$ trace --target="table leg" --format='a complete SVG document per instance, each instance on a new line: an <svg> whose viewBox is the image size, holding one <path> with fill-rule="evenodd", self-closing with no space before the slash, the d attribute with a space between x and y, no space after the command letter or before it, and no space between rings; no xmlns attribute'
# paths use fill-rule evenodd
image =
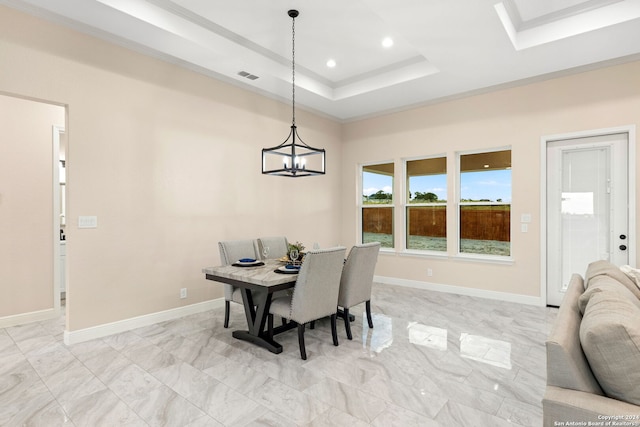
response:
<svg viewBox="0 0 640 427"><path fill-rule="evenodd" d="M250 342L277 354L282 352L282 346L268 336L264 329L267 318L272 297L272 294L265 291L253 291L243 288L242 290L243 302L245 310L245 314L249 330L247 331L233 331L232 336L235 338Z"/></svg>

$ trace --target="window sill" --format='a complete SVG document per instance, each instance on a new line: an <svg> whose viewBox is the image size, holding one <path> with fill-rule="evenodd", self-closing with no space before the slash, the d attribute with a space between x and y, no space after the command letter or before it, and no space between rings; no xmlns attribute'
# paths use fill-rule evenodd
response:
<svg viewBox="0 0 640 427"><path fill-rule="evenodd" d="M398 256L409 257L430 258L445 259L451 258L447 252L435 251L427 251L407 250L404 251L400 251L396 254L400 255Z"/></svg>
<svg viewBox="0 0 640 427"><path fill-rule="evenodd" d="M463 262L478 262L498 264L511 265L515 263L514 257L496 256L476 254L463 254L459 253L451 258L453 260Z"/></svg>

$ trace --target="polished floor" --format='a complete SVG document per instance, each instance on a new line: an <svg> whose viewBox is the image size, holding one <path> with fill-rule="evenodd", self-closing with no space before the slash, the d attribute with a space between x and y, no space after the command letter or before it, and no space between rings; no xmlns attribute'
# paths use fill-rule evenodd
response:
<svg viewBox="0 0 640 427"><path fill-rule="evenodd" d="M68 347L62 342L64 319L0 329L0 426L320 426L487 426L541 426L542 420L541 402L546 376L544 340L558 310L457 295L375 284L372 299L374 329L369 329L362 315L363 307L355 307L354 341L347 341L343 324L339 324L340 346L333 347L328 321L317 322L315 330L306 330L308 360L300 360L295 329L276 337L285 349L279 356L231 337L231 329L243 327L242 307L233 305L230 329L223 329L223 309L215 310Z"/></svg>

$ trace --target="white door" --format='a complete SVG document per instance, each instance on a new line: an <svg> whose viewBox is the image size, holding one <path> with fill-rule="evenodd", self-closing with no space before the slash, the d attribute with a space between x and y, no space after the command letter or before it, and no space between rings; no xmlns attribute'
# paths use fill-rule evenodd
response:
<svg viewBox="0 0 640 427"><path fill-rule="evenodd" d="M589 263L596 260L608 260L618 266L629 263L628 207L628 173L627 169L628 147L628 133L614 134L547 142L547 304L559 307L573 272L583 275Z"/></svg>

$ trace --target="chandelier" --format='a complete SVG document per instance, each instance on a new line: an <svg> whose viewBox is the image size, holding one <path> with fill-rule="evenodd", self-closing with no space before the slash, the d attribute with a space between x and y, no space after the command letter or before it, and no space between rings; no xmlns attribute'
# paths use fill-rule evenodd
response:
<svg viewBox="0 0 640 427"><path fill-rule="evenodd" d="M298 134L295 118L295 19L300 13L296 10L288 10L288 16L292 18L292 122L288 137L279 145L274 147L262 149L262 174L275 175L290 177L299 177L325 174L325 150L312 147L308 145L302 140Z"/></svg>

